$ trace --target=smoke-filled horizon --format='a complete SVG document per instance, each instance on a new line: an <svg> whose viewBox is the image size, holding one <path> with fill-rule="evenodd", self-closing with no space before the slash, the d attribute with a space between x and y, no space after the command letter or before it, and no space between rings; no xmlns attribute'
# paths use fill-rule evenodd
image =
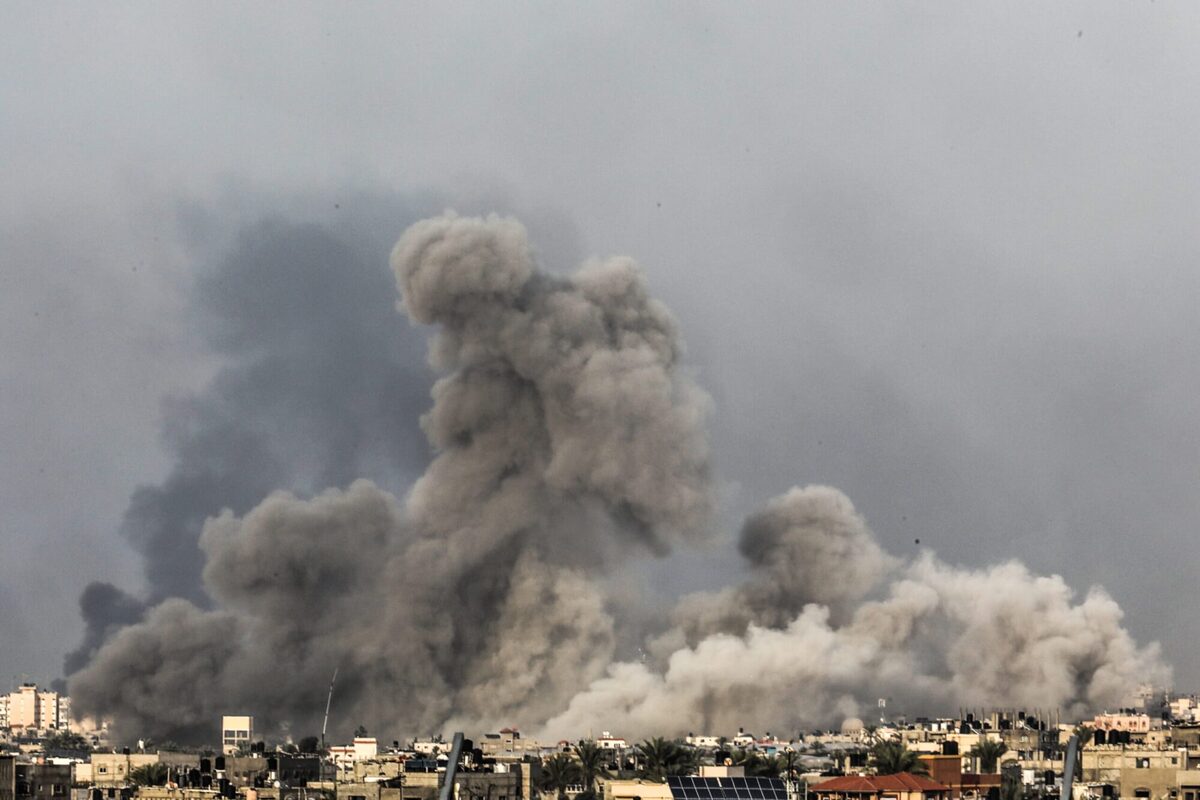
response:
<svg viewBox="0 0 1200 800"><path fill-rule="evenodd" d="M359 305L379 309L390 292L344 295L337 270L321 270L353 254L306 239L312 231L282 228L269 237L281 265L299 259L330 280L305 283L316 316L331 297L351 310L295 341L285 320L275 338L229 324L230 348L246 354L244 370L214 382L214 400L242 375L280 364L306 368L313 348L324 393L297 419L315 432L281 457L249 436L226 438L220 426L251 409L287 425L291 408L248 401L213 417L189 413L175 471L162 486L138 491L126 517L127 535L153 563L163 549L200 554L170 586L139 599L102 585L84 592L89 637L70 658L70 689L79 713L114 717L119 736L203 737L223 712L253 713L267 730L312 730L336 666L338 718L390 736L510 724L554 738L605 728L631 736L729 729L745 722L778 731L834 724L872 708L878 696L934 714L961 705L1058 706L1073 714L1118 704L1143 681L1170 677L1155 644L1139 645L1123 626L1121 608L1099 587L1078 594L1058 576L1038 577L1015 560L971 570L947 564L929 550L907 558L886 552L848 497L831 486L796 486L747 517L737 538L746 573L740 582L687 594L664 619L612 588L631 565L727 535L717 530L718 497L707 427L713 403L684 364L680 326L629 258L591 259L568 276L537 262L524 227L513 218L442 215L410 226L391 258L403 314L431 330L432 403L414 409L414 382L422 372L390 357L360 360L345 382L332 377L348 348L391 350L396 329L379 318L357 327ZM359 479L380 438L424 471L410 486ZM217 308L246 309L251 320L292 273L263 284L223 288ZM181 511L170 503L172 486L196 479L199 464L235 482L210 481L212 492ZM428 443L395 447L406 416L419 421ZM301 402L307 382L270 396ZM631 659L621 641L641 641L645 657ZM342 337L342 325L365 333Z"/></svg>

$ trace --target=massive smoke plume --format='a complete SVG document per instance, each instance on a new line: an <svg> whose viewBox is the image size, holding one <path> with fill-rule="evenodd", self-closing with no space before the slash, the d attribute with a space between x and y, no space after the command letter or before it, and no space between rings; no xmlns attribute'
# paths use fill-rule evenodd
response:
<svg viewBox="0 0 1200 800"><path fill-rule="evenodd" d="M575 736L604 726L631 736L728 729L746 721L778 730L837 722L886 695L931 713L957 703L1058 706L1076 710L1118 703L1137 682L1163 673L1155 647L1139 648L1121 625L1121 609L1098 588L1078 602L1061 579L1036 577L1015 562L974 571L948 566L927 553L908 564L884 553L847 497L828 487L795 488L746 520L738 545L750 568L743 584L682 598L667 623L646 632L648 659L617 661L618 636L629 623L609 594L609 576L630 558L661 554L708 534L713 503L705 427L710 401L680 367L681 343L675 322L627 258L589 262L568 278L538 269L522 226L510 219L446 215L411 226L391 254L404 310L415 323L437 326L429 361L441 375L421 425L436 455L403 500L365 479L309 497L279 491L248 512L233 507L208 519L198 540L204 559L201 599L168 598L103 641L69 686L82 713L115 717L121 734L203 735L222 713L237 709L298 729L315 724L330 674L339 668L337 715L343 732L356 723L395 736L461 726L476 730L510 722L538 728L547 736Z"/></svg>
<svg viewBox="0 0 1200 800"><path fill-rule="evenodd" d="M675 322L663 306L648 296L637 268L626 259L589 263L567 280L536 270L522 226L512 220L444 217L414 225L396 247L392 260L410 317L441 326L430 359L445 376L433 387L434 405L421 422L437 454L400 509L390 495L365 481L306 500L280 493L241 518L227 513L207 523L199 544L207 557L203 586L217 605L211 612L174 599L113 637L71 681L71 691L83 712L116 716L124 731L176 732L204 728L226 707L250 707L265 718L310 723L333 666L341 665L339 695L345 717L377 727L429 730L454 715L473 720L499 720L559 710L581 681L597 677L613 655L613 621L591 576L632 552L664 553L673 541L703 534L711 506L704 422L708 398L678 370L680 347Z"/></svg>
<svg viewBox="0 0 1200 800"><path fill-rule="evenodd" d="M427 402L428 372L418 355L421 340L395 315L390 284L377 262L387 251L323 225L271 222L245 229L224 255L202 273L193 292L193 320L209 349L223 365L202 392L166 403L164 439L175 464L161 484L138 487L131 499L120 531L143 559L148 596L137 598L108 583L92 583L79 598L86 631L79 647L65 658L64 672L69 676L82 667L114 632L141 619L147 608L169 597L181 597L206 608L211 601L200 578L205 559L197 544L206 519L227 507L242 513L281 487L306 493L366 476L402 488L419 474L429 459L415 419Z"/></svg>

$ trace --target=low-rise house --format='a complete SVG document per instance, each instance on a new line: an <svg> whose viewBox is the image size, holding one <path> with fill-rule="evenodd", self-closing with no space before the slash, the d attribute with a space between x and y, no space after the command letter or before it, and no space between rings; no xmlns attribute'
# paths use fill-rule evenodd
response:
<svg viewBox="0 0 1200 800"><path fill-rule="evenodd" d="M846 776L833 778L809 787L809 795L817 800L950 800L950 788L929 778L909 773L897 773L891 775L869 776Z"/></svg>

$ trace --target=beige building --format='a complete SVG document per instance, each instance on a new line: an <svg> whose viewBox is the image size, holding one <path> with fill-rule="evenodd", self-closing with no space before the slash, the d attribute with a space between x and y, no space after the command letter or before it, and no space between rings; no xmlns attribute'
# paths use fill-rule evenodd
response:
<svg viewBox="0 0 1200 800"><path fill-rule="evenodd" d="M18 690L8 695L8 722L10 729L35 730L40 728L40 707L37 687L33 684L23 684Z"/></svg>
<svg viewBox="0 0 1200 800"><path fill-rule="evenodd" d="M234 755L241 751L248 751L254 739L253 716L233 716L227 715L222 717L222 752L226 755Z"/></svg>
<svg viewBox="0 0 1200 800"><path fill-rule="evenodd" d="M21 685L16 691L0 696L0 728L26 733L71 728L70 699L54 691L39 691L36 684L27 683Z"/></svg>
<svg viewBox="0 0 1200 800"><path fill-rule="evenodd" d="M75 783L89 783L101 788L118 788L128 784L130 773L142 766L159 763L165 763L174 770L182 771L197 765L197 758L193 753L163 752L132 754L92 752L89 765L76 765L74 777Z"/></svg>
<svg viewBox="0 0 1200 800"><path fill-rule="evenodd" d="M605 780L602 787L604 800L656 800L672 800L672 794L667 784L637 780Z"/></svg>
<svg viewBox="0 0 1200 800"><path fill-rule="evenodd" d="M1187 768L1186 749L1156 749L1138 746L1102 745L1083 748L1080 754L1080 783L1105 784L1114 785L1121 799L1159 800L1172 797L1178 788L1178 773Z"/></svg>
<svg viewBox="0 0 1200 800"><path fill-rule="evenodd" d="M1097 714L1090 724L1095 730L1116 731L1128 731L1132 733L1147 733L1150 729L1150 719L1148 715L1143 713L1132 713L1125 712L1119 713Z"/></svg>

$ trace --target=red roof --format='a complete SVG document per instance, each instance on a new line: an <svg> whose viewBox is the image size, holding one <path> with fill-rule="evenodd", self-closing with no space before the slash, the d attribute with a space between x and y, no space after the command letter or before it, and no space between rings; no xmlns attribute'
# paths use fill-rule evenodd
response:
<svg viewBox="0 0 1200 800"><path fill-rule="evenodd" d="M950 788L927 777L904 772L895 774L876 776L849 776L837 777L810 787L810 791L821 792L866 793L901 791L948 792Z"/></svg>

